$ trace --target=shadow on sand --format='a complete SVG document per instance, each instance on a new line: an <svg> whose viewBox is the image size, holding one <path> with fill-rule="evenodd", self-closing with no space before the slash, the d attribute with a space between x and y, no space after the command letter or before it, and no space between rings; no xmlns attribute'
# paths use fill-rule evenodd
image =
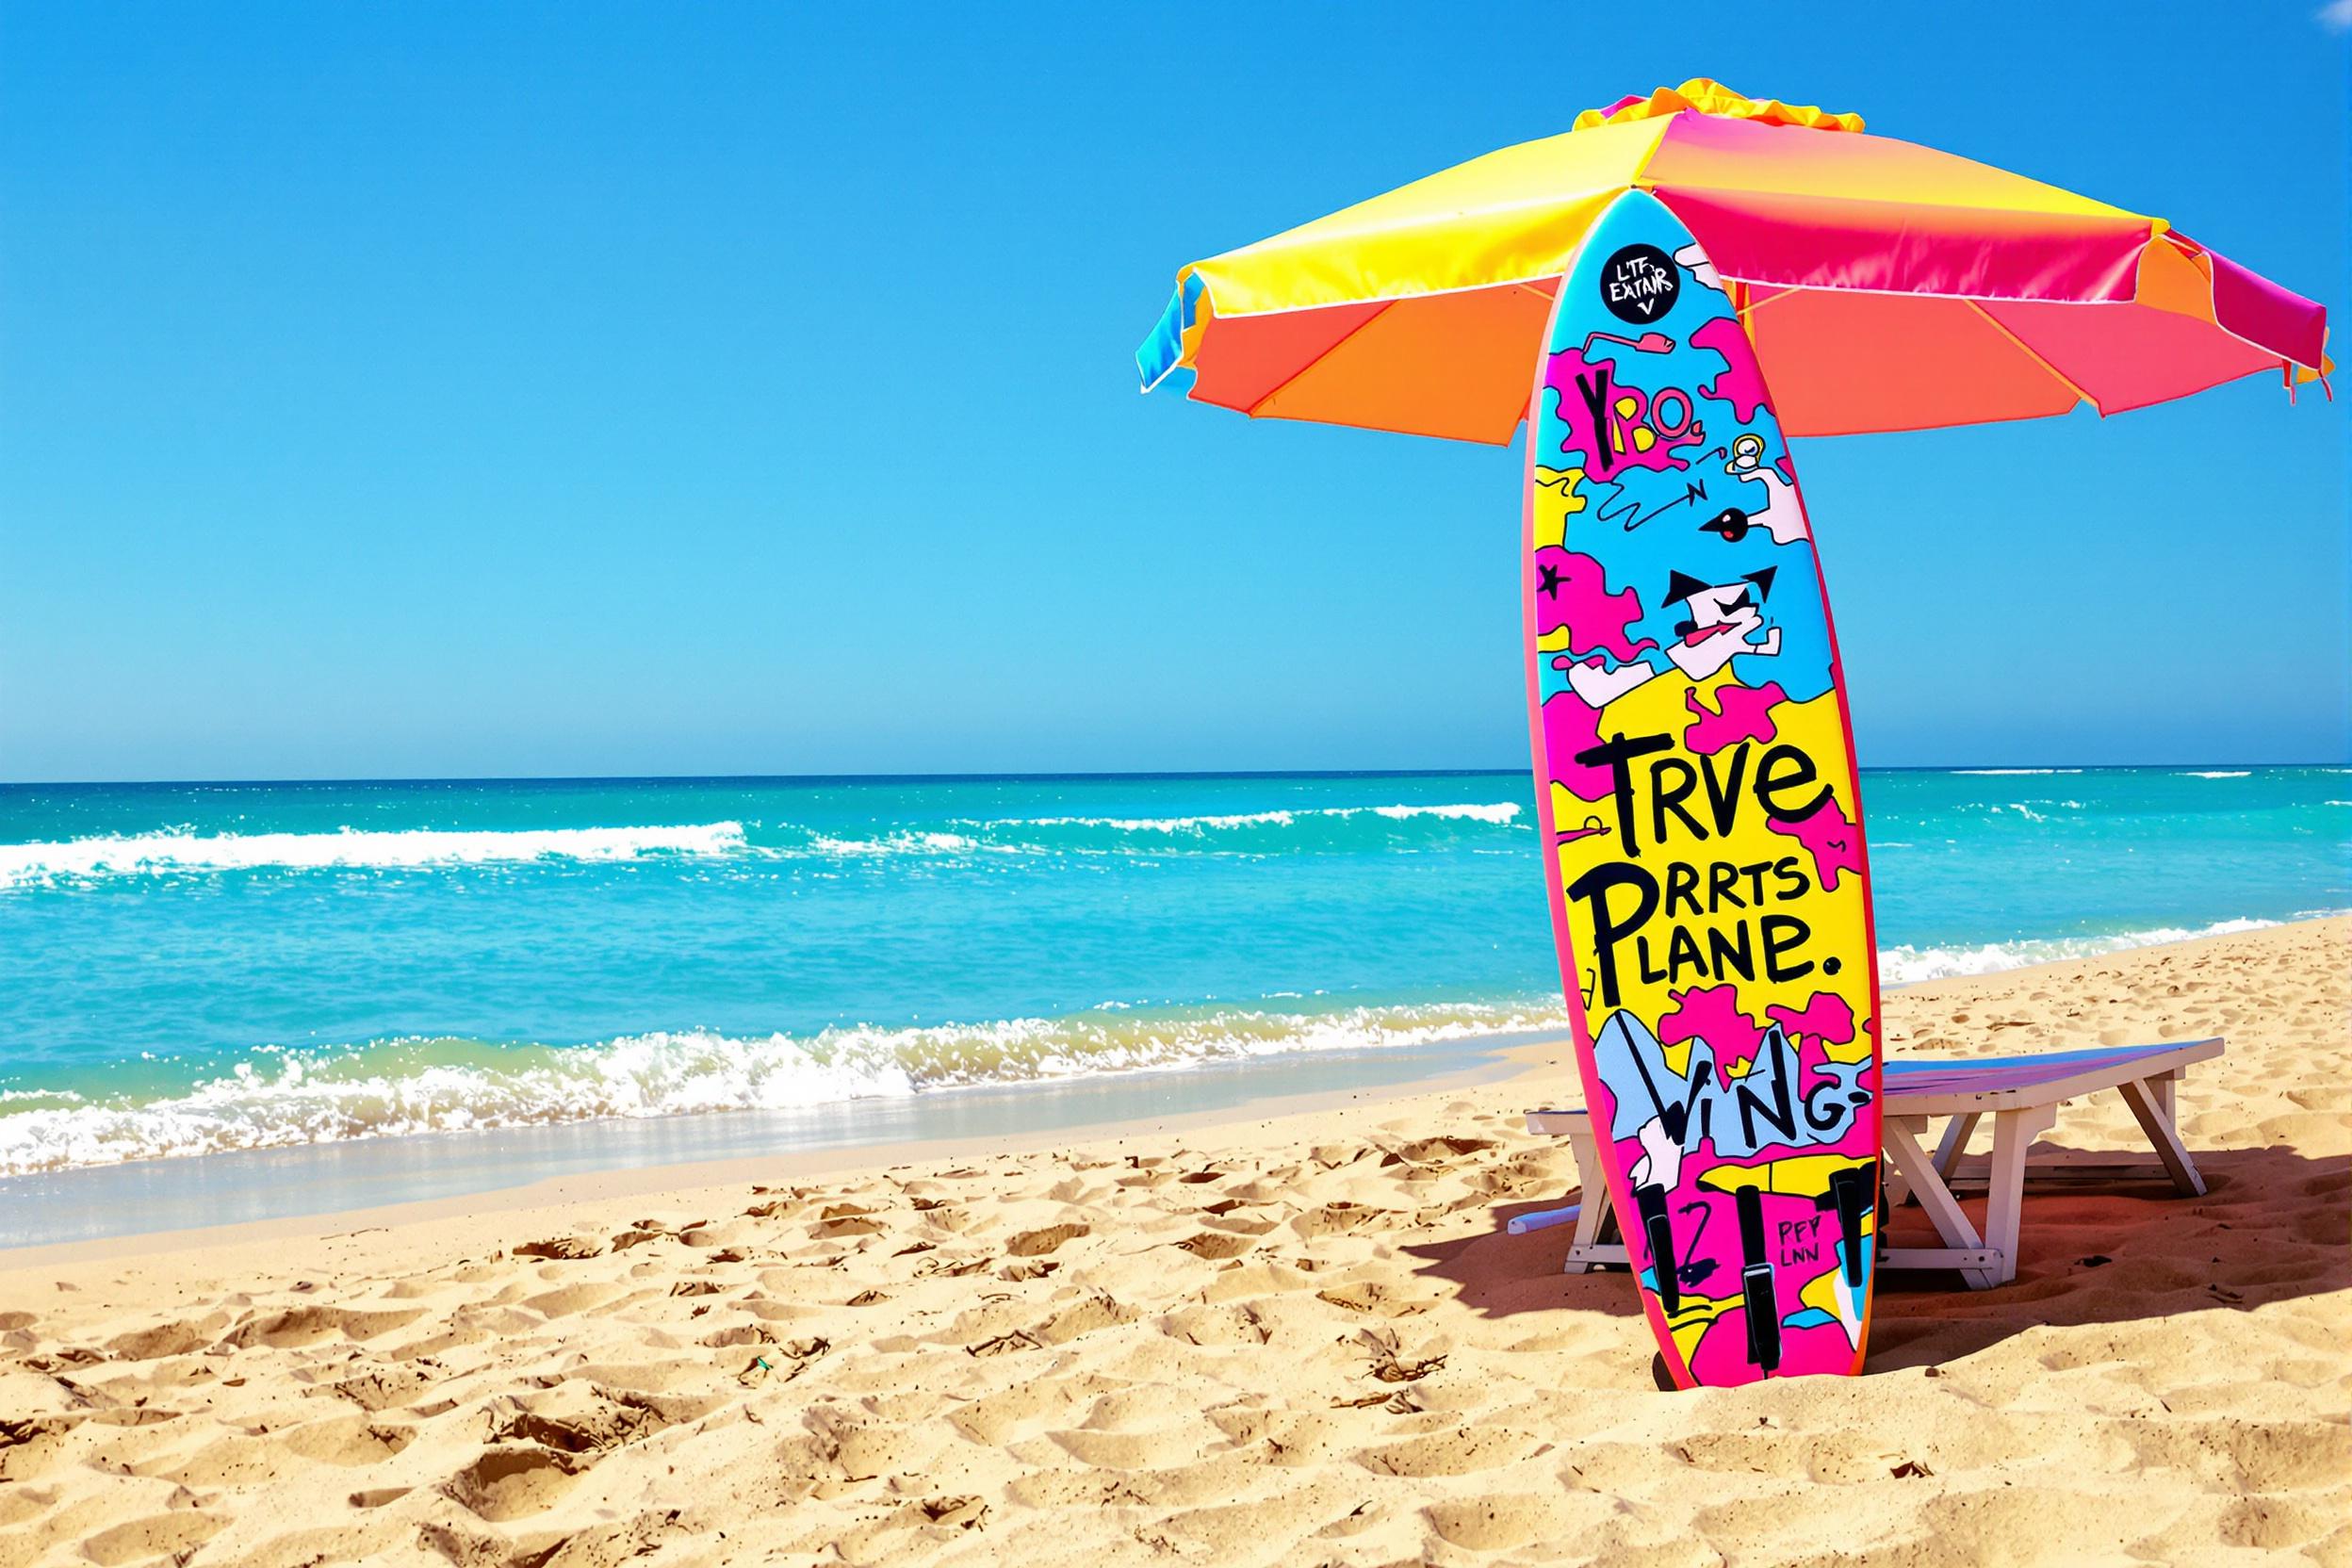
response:
<svg viewBox="0 0 2352 1568"><path fill-rule="evenodd" d="M2346 1198L2352 1191L2352 1157L2309 1157L2283 1146L2197 1153L2209 1191L2199 1198L2180 1197L2160 1183L2028 1189L2017 1279L1991 1291L1968 1291L1955 1271L1886 1274L1874 1292L1868 1372L1874 1374L1953 1362L2040 1326L2117 1323L2207 1311L2241 1311L2352 1285L2352 1250L2345 1247ZM1631 1319L1640 1315L1635 1292L1622 1270L1572 1275L1560 1272L1571 1234L1566 1225L1513 1237L1502 1226L1516 1215L1559 1206L1557 1197L1496 1207L1494 1231L1457 1241L1401 1250L1420 1261L1418 1272L1453 1283L1462 1304L1489 1317L1566 1310ZM1897 1244L1937 1245L1924 1217L1914 1207L1898 1211L1889 1231ZM1980 1196L1963 1203L1981 1230L1984 1204Z"/></svg>

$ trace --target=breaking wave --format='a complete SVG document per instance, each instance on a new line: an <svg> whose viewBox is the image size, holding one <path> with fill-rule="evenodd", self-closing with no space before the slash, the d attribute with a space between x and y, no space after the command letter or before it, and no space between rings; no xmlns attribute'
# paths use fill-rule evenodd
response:
<svg viewBox="0 0 2352 1568"><path fill-rule="evenodd" d="M911 1028L843 1027L809 1036L737 1036L704 1030L644 1033L582 1046L509 1045L462 1038L401 1038L326 1051L259 1050L227 1070L144 1099L38 1089L0 1090L0 1176L104 1164L416 1134L711 1112L792 1110L970 1086L1032 1084L1105 1073L1180 1069L1293 1053L1370 1049L1567 1029L1566 1014L1555 1001L1538 998L1511 1003L1456 1003L1349 1007L1322 1013L1272 1006L1147 1009L1111 1003L1074 1016ZM2106 936L1885 949L1879 956L1882 983L1896 986L2100 956L2148 945L2273 927L2278 921L2235 918L2197 929L2162 927Z"/></svg>
<svg viewBox="0 0 2352 1568"><path fill-rule="evenodd" d="M1269 825L1293 826L1303 818L1348 819L1368 814L1394 821L1426 818L1503 825L1514 822L1523 811L1516 802L1323 808L1293 811L1281 809L1228 815L1204 815L1137 819L1073 816L994 820L978 825L992 827L1024 827L1086 826L1133 833L1198 835L1232 829Z"/></svg>
<svg viewBox="0 0 2352 1568"><path fill-rule="evenodd" d="M722 855L743 847L743 825L732 821L698 825L498 831L440 830L233 833L201 835L184 830L91 837L61 841L0 844L0 889L159 874L296 869L392 869L560 860L610 862L660 855Z"/></svg>
<svg viewBox="0 0 2352 1568"><path fill-rule="evenodd" d="M988 847L967 835L947 832L908 830L893 833L875 839L847 839L823 835L813 836L804 847L806 851L824 856L849 858L898 855L954 855L970 853ZM771 850L776 854L790 853Z"/></svg>
<svg viewBox="0 0 2352 1568"><path fill-rule="evenodd" d="M1160 856L1339 853L1424 848L1491 839L1496 832L1524 833L1533 830L1520 803L1508 801L1316 807L1163 816L1063 815L999 818L953 824L973 839L977 849L1036 854Z"/></svg>
<svg viewBox="0 0 2352 1568"><path fill-rule="evenodd" d="M1296 1052L1374 1049L1566 1027L1559 1005L1463 1004L1359 1007L1325 1013L1232 1008L1144 1010L1109 1006L1069 1017L909 1029L839 1028L809 1037L736 1037L709 1031L656 1032L576 1047L510 1046L467 1039L397 1039L330 1052L260 1051L220 1074L151 1099L102 1102L69 1093L26 1093L36 1106L0 1115L0 1176L139 1160L434 1132L722 1111L792 1110L972 1085L1030 1083L1101 1073L1174 1069Z"/></svg>
<svg viewBox="0 0 2352 1568"><path fill-rule="evenodd" d="M787 823L769 825L730 821L678 825L493 830L417 829L199 834L188 828L0 845L0 890L63 888L122 877L323 870L384 870L680 858L858 861L892 857L965 858L980 855L1242 853L1388 848L1517 825L1524 810L1516 802L1379 805L1150 818L1061 816L952 821L941 828L883 827L869 835L821 831ZM1366 837L1364 824L1381 830Z"/></svg>
<svg viewBox="0 0 2352 1568"><path fill-rule="evenodd" d="M2199 928L2160 927L2103 936L2051 939L2027 939L1981 945L1920 946L1904 945L1880 950L1879 966L1882 984L1891 986L1988 973L2035 965L2099 956L2141 947L2267 928L2281 923L2263 919L2231 919Z"/></svg>

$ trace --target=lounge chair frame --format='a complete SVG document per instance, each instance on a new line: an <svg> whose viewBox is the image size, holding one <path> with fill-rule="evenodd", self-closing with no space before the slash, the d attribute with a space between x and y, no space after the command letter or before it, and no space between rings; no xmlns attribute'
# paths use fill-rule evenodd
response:
<svg viewBox="0 0 2352 1568"><path fill-rule="evenodd" d="M2182 1195L2202 1195L2206 1186L2176 1127L2176 1089L2189 1066L2221 1056L2226 1041L2214 1039L1999 1057L1892 1060L1884 1064L1882 1141L1888 1167L1885 1202L1891 1208L1917 1201L1945 1245L1933 1249L1880 1246L1882 1269L1957 1269L1971 1289L1987 1289L2015 1279L2026 1182L2111 1182L2164 1177ZM1583 1193L1565 1266L1568 1273L1629 1263L1599 1170L1597 1143L1584 1109L1540 1109L1527 1114L1529 1132L1567 1136ZM2152 1154L2031 1151L2035 1140L2053 1127L2063 1102L2110 1089L2119 1091L2152 1147ZM1962 1208L1954 1189L1980 1186L1987 1193L1983 1234ZM1993 1120L1992 1149L1988 1156L1968 1157L1968 1141L1986 1117ZM1931 1154L1924 1141L1939 1119L1945 1124Z"/></svg>

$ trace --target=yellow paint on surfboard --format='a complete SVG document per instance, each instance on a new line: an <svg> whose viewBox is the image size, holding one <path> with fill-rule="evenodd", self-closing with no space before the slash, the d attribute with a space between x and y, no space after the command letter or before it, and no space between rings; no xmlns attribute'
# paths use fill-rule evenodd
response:
<svg viewBox="0 0 2352 1568"><path fill-rule="evenodd" d="M1679 1308L1667 1318L1668 1329L1686 1363L1694 1355L1699 1342L1708 1329L1725 1313L1742 1307L1744 1298L1740 1295L1719 1298L1697 1297L1686 1293L1681 1296Z"/></svg>
<svg viewBox="0 0 2352 1568"><path fill-rule="evenodd" d="M1536 466L1532 501L1534 543L1539 547L1564 547L1566 518L1585 510L1587 502L1580 490L1586 472L1581 466L1562 469ZM1559 630L1564 640L1565 628Z"/></svg>
<svg viewBox="0 0 2352 1568"><path fill-rule="evenodd" d="M1735 815L1731 831L1693 847L1707 859L1745 864L1788 862L1813 885L1802 897L1779 906L1801 910L1814 932L1805 953L1817 961L1835 960L1840 979L1820 978L1811 983L1822 989L1836 988L1870 972L1876 955L1869 950L1862 877L1849 871L1833 890L1822 887L1813 859L1795 837L1770 830L1769 819L1750 799ZM1553 794L1561 886L1573 885L1590 868L1637 858L1656 858L1655 821L1636 821L1637 851L1625 848L1615 805L1608 800L1590 802L1565 792ZM1679 737L1701 717L1688 704L1693 696L1710 711L1721 711L1720 688L1737 683L1728 671L1696 683L1665 676L1645 682L1609 703L1606 720L1610 732L1632 734L1671 732ZM1805 702L1781 702L1771 710L1778 743L1788 743L1816 760L1835 788L1839 808L1854 810L1842 776L1848 751L1834 689ZM1674 993L1721 983L1721 977L1706 973L1647 981L1633 965L1623 965L1617 976L1624 1008L1642 1019L1657 1019L1676 1010ZM1679 913L1670 923L1689 927L1704 948L1712 930L1731 939L1758 911L1751 905ZM1854 1039L1822 1045L1829 1059L1849 1063L1867 1060L1872 1048L1858 1006ZM1571 900L1567 911L1575 952L1597 951L1591 910L1585 902ZM1688 1072L1688 1041L1663 1045L1670 1070ZM1604 831L1572 838L1564 830L1596 816ZM1731 1062L1723 1070L1735 1078L1746 1064ZM1690 839L1677 824L1669 824L1679 840Z"/></svg>

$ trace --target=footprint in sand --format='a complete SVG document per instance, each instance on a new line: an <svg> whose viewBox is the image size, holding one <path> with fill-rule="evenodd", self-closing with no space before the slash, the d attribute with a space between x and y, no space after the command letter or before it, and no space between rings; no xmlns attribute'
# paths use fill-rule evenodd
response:
<svg viewBox="0 0 2352 1568"><path fill-rule="evenodd" d="M82 1543L82 1554L101 1565L127 1564L159 1559L186 1561L197 1548L225 1527L228 1519L218 1514L191 1510L179 1510L127 1522L92 1535Z"/></svg>
<svg viewBox="0 0 2352 1568"><path fill-rule="evenodd" d="M188 1353L210 1343L228 1321L226 1314L215 1314L200 1318L172 1321L120 1335L106 1342L106 1348L119 1358L127 1361L148 1361Z"/></svg>
<svg viewBox="0 0 2352 1568"><path fill-rule="evenodd" d="M615 1283L588 1282L567 1286L524 1298L518 1304L551 1319L567 1315L604 1304L628 1292L629 1286Z"/></svg>
<svg viewBox="0 0 2352 1568"><path fill-rule="evenodd" d="M1014 1257L1038 1257L1052 1253L1068 1242L1090 1233L1090 1226L1081 1223L1067 1223L1016 1233L1004 1245L1005 1253Z"/></svg>
<svg viewBox="0 0 2352 1568"><path fill-rule="evenodd" d="M571 1455L531 1445L489 1447L445 1483L447 1494L480 1517L495 1524L543 1511L555 1504L573 1484L585 1466Z"/></svg>
<svg viewBox="0 0 2352 1568"><path fill-rule="evenodd" d="M1452 1546L1478 1552L1506 1552L1536 1541L1579 1541L1592 1545L1610 1519L1614 1503L1592 1494L1484 1494L1433 1504L1422 1511L1435 1536Z"/></svg>
<svg viewBox="0 0 2352 1568"><path fill-rule="evenodd" d="M1477 1427L1462 1430L1434 1433L1364 1450L1355 1456L1357 1462L1378 1474L1409 1478L1459 1476L1511 1464L1534 1453L1544 1444L1536 1435L1498 1427Z"/></svg>
<svg viewBox="0 0 2352 1568"><path fill-rule="evenodd" d="M376 1463L401 1453L415 1439L417 1431L409 1425L360 1416L346 1416L315 1421L285 1429L276 1435L283 1446L304 1458L330 1464L349 1467Z"/></svg>
<svg viewBox="0 0 2352 1568"><path fill-rule="evenodd" d="M391 1331L425 1316L424 1309L361 1311L317 1306L297 1308L255 1317L230 1333L222 1343L240 1348L288 1348L308 1346L339 1333L351 1341L364 1341Z"/></svg>

